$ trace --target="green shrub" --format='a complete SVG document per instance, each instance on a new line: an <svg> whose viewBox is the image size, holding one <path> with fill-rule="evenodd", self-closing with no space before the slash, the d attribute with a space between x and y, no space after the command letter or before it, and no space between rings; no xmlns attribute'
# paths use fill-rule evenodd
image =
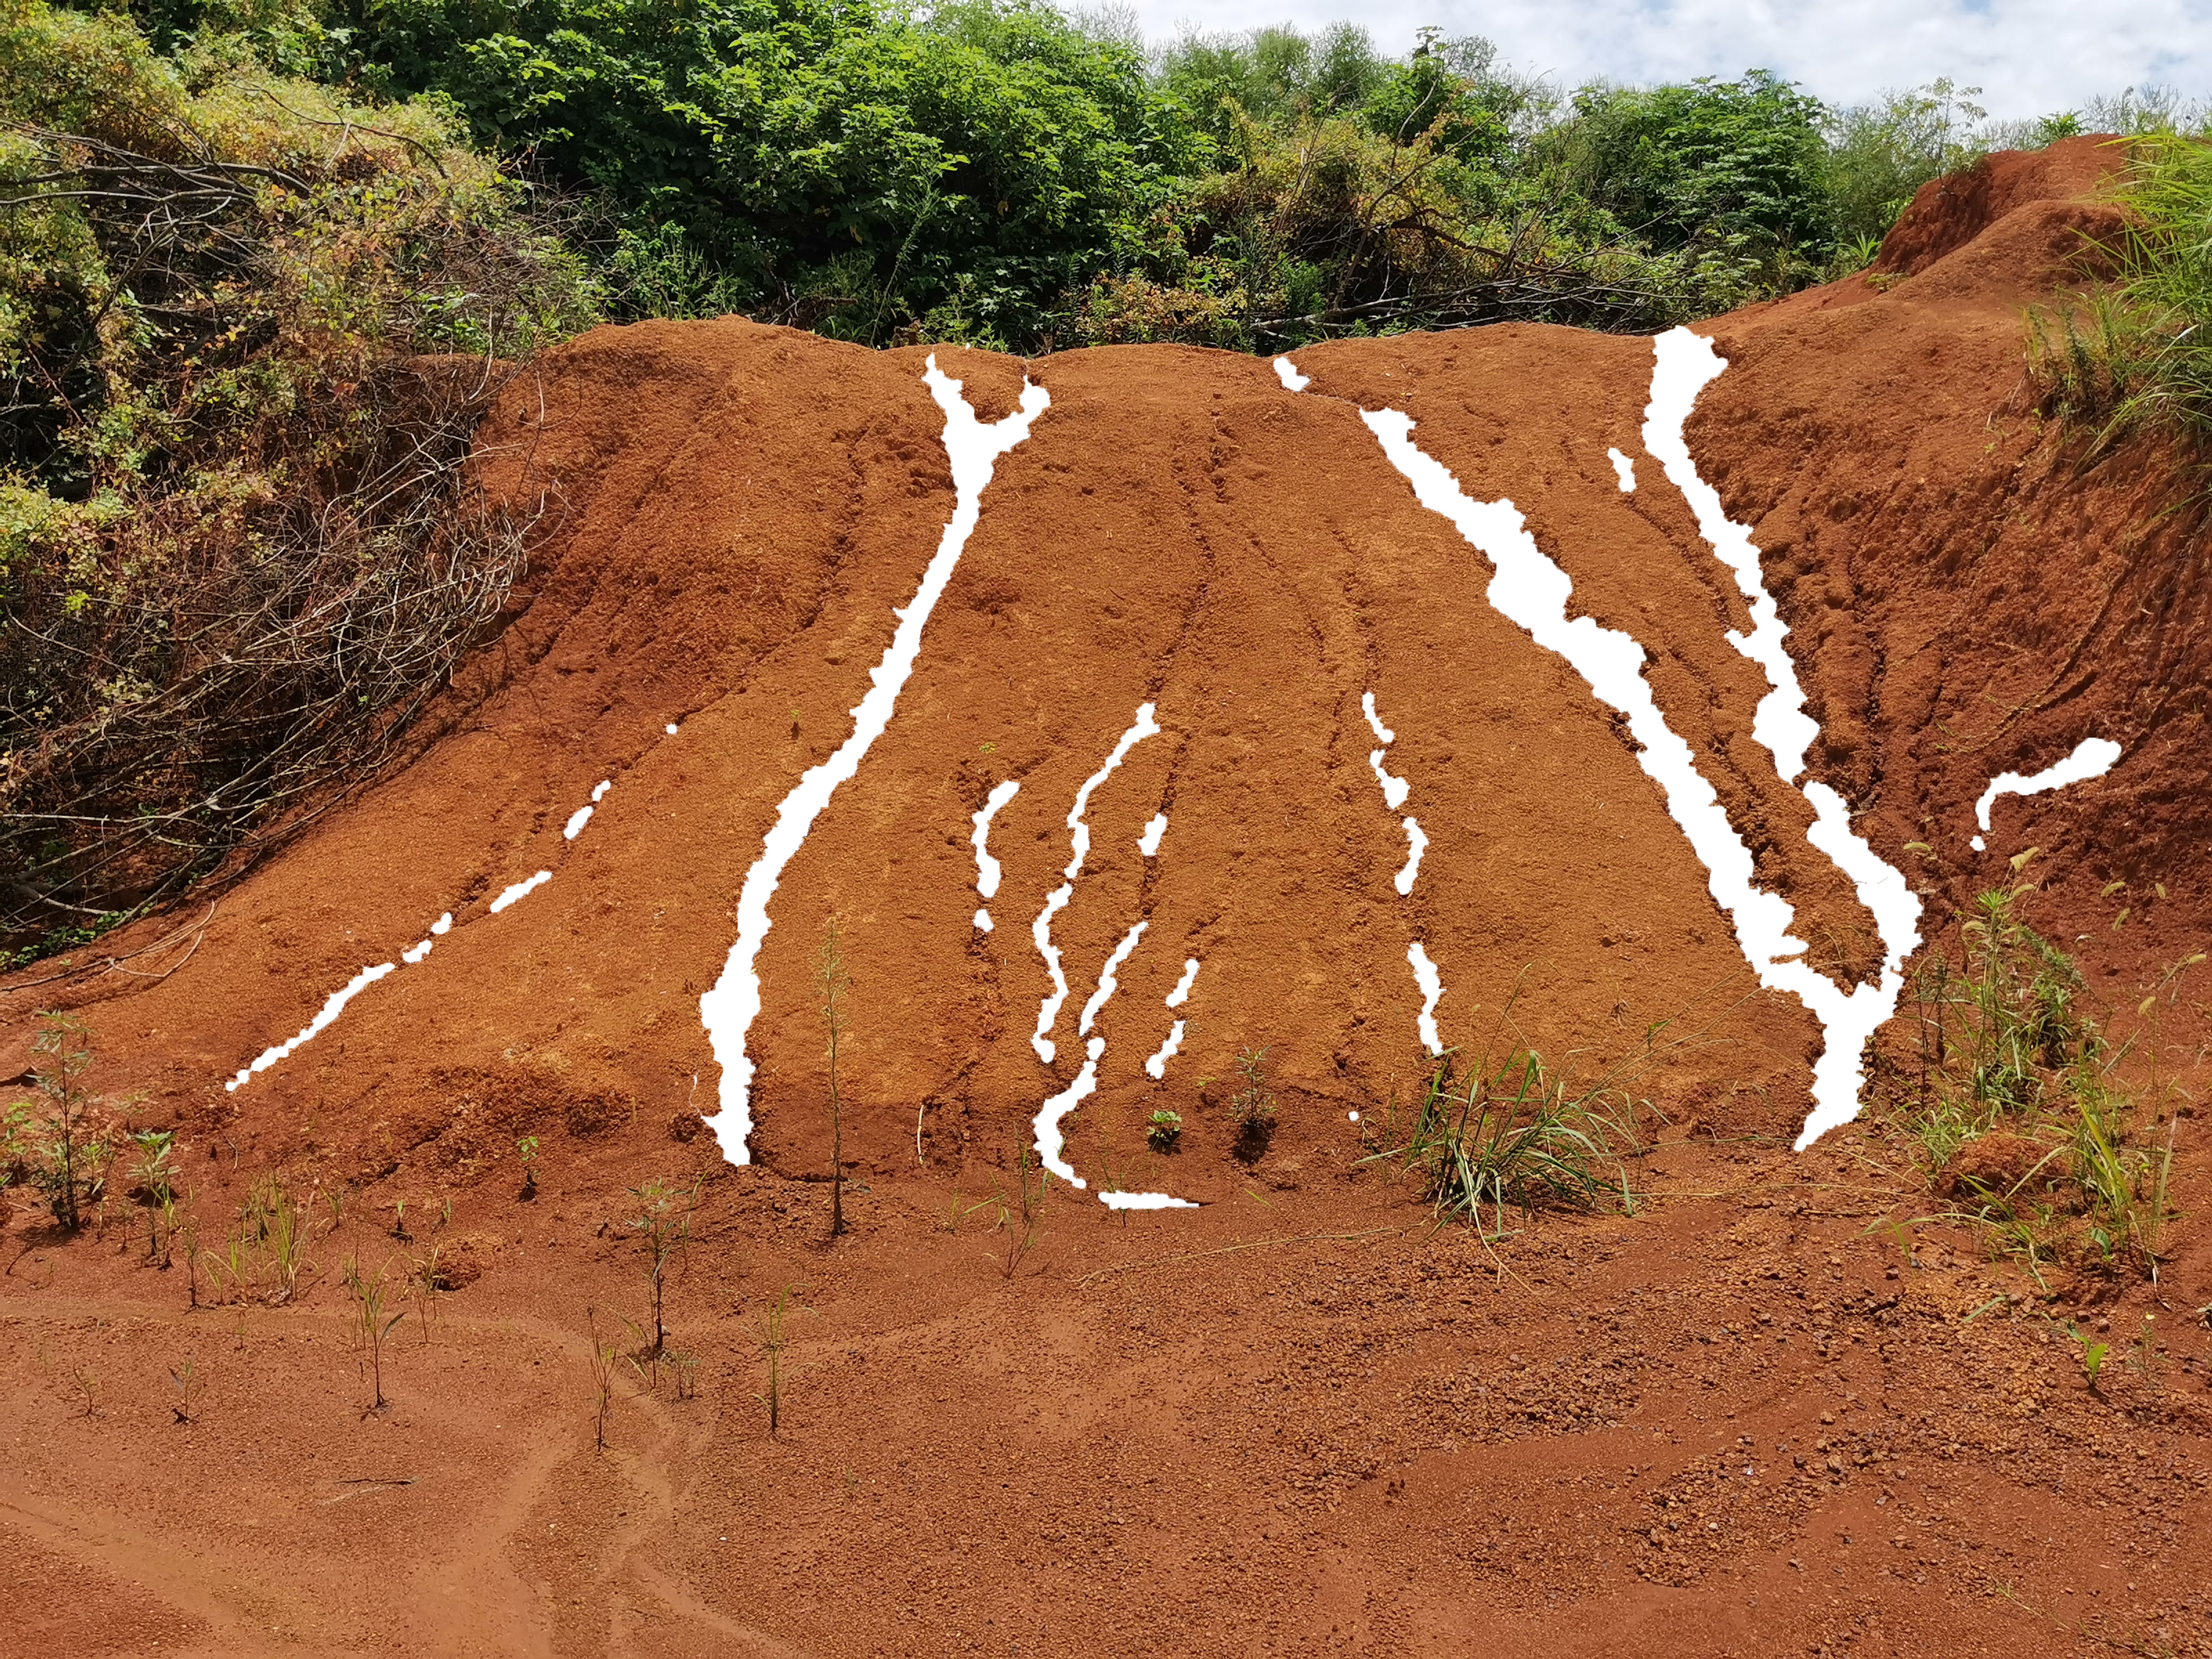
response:
<svg viewBox="0 0 2212 1659"><path fill-rule="evenodd" d="M19 4L0 33L0 380L8 455L0 501L0 745L10 757L0 788L0 947L17 960L80 940L165 898L236 851L264 846L276 816L374 770L507 592L526 528L474 496L462 474L477 419L515 361L592 318L583 268L532 223L514 185L461 140L448 114L428 103L371 107L318 85L276 78L234 41L204 40L176 61L158 57L125 21Z"/></svg>

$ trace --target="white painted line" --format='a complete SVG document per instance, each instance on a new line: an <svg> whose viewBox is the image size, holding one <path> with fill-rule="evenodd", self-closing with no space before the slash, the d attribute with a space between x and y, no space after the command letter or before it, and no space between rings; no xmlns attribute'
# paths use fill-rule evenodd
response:
<svg viewBox="0 0 2212 1659"><path fill-rule="evenodd" d="M1097 1090L1097 1063L1106 1046L1102 1036L1090 1038L1085 1060L1075 1080L1065 1090L1046 1100L1034 1120L1035 1143L1044 1167L1077 1189L1085 1191L1086 1184L1064 1157L1065 1141L1059 1125L1066 1114Z"/></svg>
<svg viewBox="0 0 2212 1659"><path fill-rule="evenodd" d="M989 824L998 811L1014 797L1020 787L1018 781L1005 780L993 788L983 807L973 815L971 841L977 864L976 886L980 896L987 901L995 896L1003 873L1000 861L987 850ZM975 925L979 931L991 932L994 925L986 908L977 908Z"/></svg>
<svg viewBox="0 0 2212 1659"><path fill-rule="evenodd" d="M2066 758L2032 775L2008 771L1994 778L1976 804L1976 821L1980 830L1986 832L1990 827L1990 814L1995 800L2002 794L2030 795L2103 776L2116 763L2122 752L2120 744L2107 738L2085 738ZM1984 850L1984 836L1976 835L1972 842L1974 851Z"/></svg>
<svg viewBox="0 0 2212 1659"><path fill-rule="evenodd" d="M389 962L361 969L344 987L331 994L309 1024L283 1044L268 1048L225 1084L226 1090L234 1091L254 1073L262 1071L289 1056L330 1027L337 1018L351 999L363 989L396 970L397 963Z"/></svg>
<svg viewBox="0 0 2212 1659"><path fill-rule="evenodd" d="M1408 838L1409 853L1407 863L1393 879L1396 891L1402 896L1411 894L1428 841L1414 817L1407 816L1401 822Z"/></svg>
<svg viewBox="0 0 2212 1659"><path fill-rule="evenodd" d="M1621 493L1632 493L1636 486L1632 460L1616 447L1608 447L1607 454L1615 471L1619 489Z"/></svg>
<svg viewBox="0 0 2212 1659"><path fill-rule="evenodd" d="M1288 356L1279 356L1273 360L1273 366L1280 383L1288 390L1293 392L1303 392L1310 382L1310 378L1299 373Z"/></svg>
<svg viewBox="0 0 2212 1659"><path fill-rule="evenodd" d="M1051 918L1072 899L1073 885L1090 849L1091 835L1085 816L1091 795L1120 764L1136 743L1161 731L1153 718L1154 704L1146 702L1139 708L1134 723L1126 731L1105 762L1079 789L1066 821L1071 832L1072 857L1063 873L1063 884L1050 894L1032 927L1032 939L1048 969L1054 988L1042 1001L1033 1046L1042 1061L1049 1065L1057 1051L1049 1036L1068 991L1059 950L1051 941Z"/></svg>
<svg viewBox="0 0 2212 1659"><path fill-rule="evenodd" d="M490 902L488 909L492 914L501 913L553 878L550 870L541 870L522 881L513 884Z"/></svg>
<svg viewBox="0 0 2212 1659"><path fill-rule="evenodd" d="M1186 1022L1179 1018L1173 1022L1170 1032L1160 1048L1145 1062L1145 1071L1156 1080L1164 1079L1166 1065L1178 1051L1186 1029Z"/></svg>
<svg viewBox="0 0 2212 1659"><path fill-rule="evenodd" d="M1112 996L1118 986L1117 973L1135 947L1149 923L1140 920L1129 931L1105 963L1093 994L1085 1006L1079 1022L1078 1036L1088 1035L1097 1015Z"/></svg>
<svg viewBox="0 0 2212 1659"><path fill-rule="evenodd" d="M720 1071L718 1113L708 1119L725 1158L735 1164L749 1163L749 1093L755 1066L745 1049L746 1035L762 1005L757 958L771 923L768 907L784 872L838 786L851 778L895 711L897 696L913 671L925 628L980 517L981 501L999 457L1022 441L1050 401L1045 389L1026 380L1018 409L996 423L983 425L961 393L961 383L942 374L932 353L923 378L946 420L942 435L956 489L956 507L910 604L892 612L898 624L861 702L853 711L854 731L829 759L807 771L781 804L759 857L746 874L737 905L738 933L717 983L701 998L701 1019Z"/></svg>
<svg viewBox="0 0 2212 1659"><path fill-rule="evenodd" d="M1421 942L1416 941L1408 946L1407 958L1423 995L1423 1006L1418 1019L1420 1038L1428 1054L1441 1054L1443 1048L1433 1012L1443 991L1438 969L1428 957Z"/></svg>
<svg viewBox="0 0 2212 1659"><path fill-rule="evenodd" d="M1140 854L1148 860L1157 857L1168 822L1167 815L1164 812L1157 815L1148 822L1139 837L1137 844Z"/></svg>

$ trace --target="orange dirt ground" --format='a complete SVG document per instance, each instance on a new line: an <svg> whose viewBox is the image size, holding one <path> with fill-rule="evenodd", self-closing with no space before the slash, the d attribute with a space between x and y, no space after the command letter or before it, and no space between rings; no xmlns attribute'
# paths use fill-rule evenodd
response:
<svg viewBox="0 0 2212 1659"><path fill-rule="evenodd" d="M1642 444L1649 341L1514 325L1316 347L1293 395L1264 360L1173 348L937 353L987 420L1049 392L1029 438L1001 460L894 719L784 872L750 1051L753 1162L736 1167L715 1138L700 1001L779 801L848 732L954 491L919 349L877 353L738 320L602 329L553 355L483 434L484 474L549 533L507 622L417 756L246 879L0 988L0 1071L27 1065L36 1013L73 1009L94 1030L94 1084L185 1147L184 1209L213 1255L255 1182L316 1195L297 1293L147 1263L146 1216L118 1175L100 1225L75 1239L18 1192L0 1234L0 1651L28 1654L2212 1654L2212 1171L2199 1121L2182 1109L2172 1251L2157 1283L2048 1273L2047 1294L1939 1209L1878 1108L1915 1060L1909 1018L1875 1044L1876 1108L1800 1155L1818 1027L1793 999L1759 992L1632 742L1577 677L1485 602L1488 567L1416 501L1358 417L1387 404L1476 500L1509 495L1573 580L1572 608L1642 641L1661 708L1698 757L1814 961L1871 977L1873 921L1751 735L1762 674L1724 636L1747 618L1727 572ZM2133 1031L2144 988L2206 939L2212 591L2156 456L2090 467L2038 420L2022 309L2082 275L2108 153L2081 140L1924 190L1869 276L1701 324L1731 366L1701 397L1688 438L1760 550L1820 737L1811 772L1925 896L1924 932L1956 953L1958 908L2036 845L2032 921L2078 954L2099 1007ZM1657 1020L1632 1214L1546 1216L1493 1247L1364 1167L1374 1121L1421 1076L1416 938L1442 969L1443 1039L1471 1051L1510 1004L1528 1039L1584 1073L1635 1052ZM1099 1016L1099 1090L1066 1120L1068 1157L1094 1187L1170 1190L1205 1207L1120 1217L1055 1188L1036 1246L1007 1270L988 1201L1080 1056L1074 1020L1127 927L1149 923ZM1090 802L1092 849L1053 934L1068 973L1051 1066L1030 1043L1048 978L1029 927L1069 857L1067 811L1143 702L1162 732L1138 744ZM436 1248L448 1287L392 1335L380 1412L340 1281ZM701 1182L666 1290L671 1346L696 1363L634 1368L647 1288L629 1188ZM832 1244L825 1067L811 960L833 913L851 976L842 1088L851 1233ZM2100 780L1999 801L1984 855L1972 804L1995 774L2037 771L2089 735L2119 741ZM1233 1056L1266 1044L1280 1126L1262 1156L1235 1156ZM456 925L235 1091L222 1085L362 969ZM1376 781L1364 692L1430 843L1409 897L1402 834ZM997 930L978 933L971 817L1000 780ZM2185 995L2137 1055L2194 1084L2202 1017ZM1203 962L1164 1081L1146 1075L1187 957ZM769 1310L787 1293L778 1436L762 1401ZM592 1329L618 1351L605 1450L595 1446ZM2061 1328L2077 1320L2114 1356L2093 1393ZM1173 1155L1147 1149L1156 1107L1186 1125ZM518 1137L538 1138L538 1188L521 1196ZM535 871L552 878L496 914L489 902Z"/></svg>

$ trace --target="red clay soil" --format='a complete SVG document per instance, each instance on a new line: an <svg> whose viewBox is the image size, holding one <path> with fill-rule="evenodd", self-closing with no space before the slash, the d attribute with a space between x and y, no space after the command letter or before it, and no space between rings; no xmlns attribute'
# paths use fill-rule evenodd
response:
<svg viewBox="0 0 2212 1659"><path fill-rule="evenodd" d="M714 984L777 803L849 730L954 502L921 350L878 353L737 320L602 329L554 355L483 434L486 477L545 511L544 550L508 624L414 763L220 894L0 985L1 1071L27 1064L36 1013L74 1009L96 1033L94 1083L139 1127L175 1127L200 1260L161 1268L118 1163L100 1223L70 1239L18 1191L1 1238L0 1649L13 1654L2068 1654L2099 1644L2212 1656L2212 1174L2185 1106L2171 1126L2178 1205L2157 1283L2048 1266L2039 1285L1980 1234L1911 1223L1943 1207L1884 1113L1915 1053L1908 1018L1878 1039L1868 1117L1796 1155L1819 1028L1793 999L1760 992L1632 742L1564 663L1488 605L1488 566L1422 507L1359 421L1385 404L1477 500L1509 495L1570 575L1577 607L1646 646L1653 690L1838 978L1870 977L1873 921L1751 734L1761 674L1725 636L1748 624L1727 572L1642 444L1650 342L1504 325L1299 352L1296 395L1260 360L1170 347L1072 352L1028 364L940 349L986 420L1011 409L1026 368L1051 407L999 465L894 719L784 872L762 956L751 1164L726 1164L699 1115L713 1112L699 996ZM2080 957L2091 997L2154 1060L2194 1087L2198 982L2139 1019L2158 975L2204 941L2212 641L2202 543L2156 452L2088 465L2037 416L2021 313L2090 270L2080 233L2110 232L2097 144L1997 158L1923 194L1871 274L1703 325L1731 367L1702 395L1690 447L1749 526L1822 736L1809 757L1877 853L1906 871L1955 961L1956 915L2041 848L2030 918ZM1449 1043L1497 1041L1508 1007L1525 1039L1585 1077L1657 1047L1632 1085L1651 1142L1628 1213L1549 1214L1489 1246L1360 1162L1422 1075L1413 940L1437 962ZM1094 1188L1168 1190L1203 1207L1121 1218L1055 1186L1037 1232L1001 1223L1037 1107L1076 1078L1075 1031L1103 963L1136 920L1148 927L1099 1016L1099 1091L1066 1120L1069 1157ZM1042 1066L1028 1040L1049 984L1029 930L1068 859L1076 792L1151 702L1161 726L1090 797L1091 852L1054 933L1072 990ZM829 1242L817 944L838 917L850 979L841 1073L852 1232ZM630 1188L663 1179L698 1192L665 1291L672 1352L650 1347L648 1252ZM1991 775L2037 770L2089 735L2118 741L2106 777L1999 801L1989 852L1969 848L1974 800ZM394 961L450 911L428 958L370 985L315 1039L232 1091L222 1085L366 966ZM218 1257L258 1182L311 1197L289 1296L267 1243ZM1259 1156L1237 1157L1227 1107L1239 1049L1264 1047L1279 1120ZM1370 763L1364 692L1395 733L1387 761L1430 839L1417 883ZM996 815L995 932L978 933L971 817L1000 780L1020 792ZM403 1310L381 1358L386 1404L356 1340L349 1262ZM1182 1115L1181 1148L1156 1153L1142 1134L1156 1108ZM2093 1390L2067 1321L2111 1350ZM1141 1062L1186 1018L1182 1049L1156 1083ZM1165 1007L1187 957L1203 963L1187 1006ZM495 914L489 901L538 870L550 881Z"/></svg>

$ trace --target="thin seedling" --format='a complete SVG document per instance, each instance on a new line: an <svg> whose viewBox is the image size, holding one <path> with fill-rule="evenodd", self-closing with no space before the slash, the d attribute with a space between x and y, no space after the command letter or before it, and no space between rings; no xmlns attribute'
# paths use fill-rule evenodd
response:
<svg viewBox="0 0 2212 1659"><path fill-rule="evenodd" d="M1241 1049L1235 1062L1240 1082L1229 1103L1229 1118L1237 1133L1238 1154L1249 1159L1264 1151L1273 1133L1277 1118L1277 1101L1267 1085L1264 1068L1270 1045L1255 1050L1248 1047Z"/></svg>
<svg viewBox="0 0 2212 1659"><path fill-rule="evenodd" d="M404 1316L404 1309L386 1316L384 1306L389 1280L386 1270L380 1267L373 1279L362 1275L357 1259L349 1259L344 1275L345 1285L355 1304L355 1327L358 1352L365 1356L373 1378L373 1401L370 1412L383 1411L387 1404L381 1389L381 1352L387 1338Z"/></svg>
<svg viewBox="0 0 2212 1659"><path fill-rule="evenodd" d="M651 1300L652 1334L646 1356L656 1358L665 1351L666 1340L664 1310L665 1291L672 1263L688 1249L689 1231L700 1188L696 1181L688 1188L678 1187L665 1179L656 1178L631 1191L640 1207L627 1224L646 1242L648 1252L648 1279Z"/></svg>
<svg viewBox="0 0 2212 1659"><path fill-rule="evenodd" d="M767 1408L770 1439L779 1438L784 1384L783 1353L787 1345L786 1315L792 1297L791 1287L783 1287L763 1319L760 1333L762 1349L766 1365L764 1393L755 1397Z"/></svg>
<svg viewBox="0 0 2212 1659"><path fill-rule="evenodd" d="M519 1200L532 1201L537 1194L536 1162L538 1155L540 1144L538 1137L532 1135L523 1135L517 1139L517 1152L523 1173L523 1183L517 1194Z"/></svg>
<svg viewBox="0 0 2212 1659"><path fill-rule="evenodd" d="M195 1361L187 1357L180 1364L168 1367L168 1375L177 1395L171 1407L176 1424L187 1425L197 1420L199 1398L204 1386L204 1376L198 1369Z"/></svg>
<svg viewBox="0 0 2212 1659"><path fill-rule="evenodd" d="M5 1162L19 1164L44 1199L55 1222L66 1231L78 1231L104 1197L106 1170L113 1153L108 1139L92 1127L100 1099L83 1083L93 1060L90 1032L82 1021L66 1013L44 1014L32 1046L36 1060L28 1076L38 1099L14 1103L0 1118L0 1139L4 1139Z"/></svg>
<svg viewBox="0 0 2212 1659"><path fill-rule="evenodd" d="M613 1395L613 1382L617 1351L615 1342L600 1339L596 1329L596 1309L587 1307L587 1331L590 1344L596 1450L603 1454L607 1447L607 1431Z"/></svg>
<svg viewBox="0 0 2212 1659"><path fill-rule="evenodd" d="M410 1295L414 1301L426 1346L432 1340L433 1319L436 1301L445 1286L441 1260L443 1246L434 1242L427 1252L411 1259L409 1282Z"/></svg>
<svg viewBox="0 0 2212 1659"><path fill-rule="evenodd" d="M301 1279L314 1270L307 1255L316 1230L309 1201L294 1193L280 1175L271 1173L255 1182L240 1212L240 1243L250 1241L263 1249L276 1284L266 1299L271 1306L289 1303L296 1293Z"/></svg>
<svg viewBox="0 0 2212 1659"><path fill-rule="evenodd" d="M1044 1207L1051 1180L1050 1173L1038 1166L1029 1146L1024 1143L1018 1151L1016 1164L1016 1193L1011 1202L996 1185L989 1203L996 1211L995 1226L1007 1234L1006 1252L1002 1263L1002 1276L1011 1280L1042 1233Z"/></svg>

